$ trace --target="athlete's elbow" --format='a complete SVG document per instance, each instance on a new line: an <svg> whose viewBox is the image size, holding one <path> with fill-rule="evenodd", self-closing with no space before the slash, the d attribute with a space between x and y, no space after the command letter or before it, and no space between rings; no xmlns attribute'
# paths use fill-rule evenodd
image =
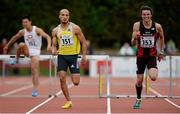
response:
<svg viewBox="0 0 180 114"><path fill-rule="evenodd" d="M131 41L132 46L133 45L135 45L135 40L133 38Z"/></svg>

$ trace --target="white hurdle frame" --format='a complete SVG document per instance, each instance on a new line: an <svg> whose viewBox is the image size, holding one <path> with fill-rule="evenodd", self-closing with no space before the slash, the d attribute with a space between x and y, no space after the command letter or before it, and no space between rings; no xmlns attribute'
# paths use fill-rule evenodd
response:
<svg viewBox="0 0 180 114"><path fill-rule="evenodd" d="M49 96L48 94L49 97L52 96L52 91L53 93L52 86L52 57L53 59L52 55L41 55L39 56L40 60L39 58L40 61L48 60L49 62ZM17 56L15 55L0 55L0 59L2 62L2 78L5 78L5 69L6 71L5 66L5 62L3 62L11 58L15 58ZM29 57L25 57L23 54L21 57L20 55L20 59L25 59L29 61L30 61L30 58Z"/></svg>
<svg viewBox="0 0 180 114"><path fill-rule="evenodd" d="M106 70L105 68L106 72L106 77L107 79L105 80L110 80L108 78L109 78L108 73L108 61L110 57L109 55L86 55L86 59L89 60L105 60L106 62L105 61L106 65ZM57 55L53 55L52 57L52 61L55 61L54 67L55 65L54 74L54 78L58 77L57 76ZM109 82L107 81L109 83L105 85L107 85L107 88L109 88L109 92L108 90L107 93L108 97L110 94L110 81ZM79 62L82 58L82 55L78 55L78 60ZM56 96L54 91L53 88L51 93L53 94L50 94ZM100 90L100 86L99 84L99 88Z"/></svg>
<svg viewBox="0 0 180 114"><path fill-rule="evenodd" d="M178 96L172 95L172 76L173 78L172 73L172 56L169 56L169 66L170 70L169 75L169 91L168 95L142 95L142 98L166 98L179 99L180 97L180 96ZM106 85L107 83L106 87L107 91L106 95L104 94L101 95L99 94L100 99L101 98L118 98L116 99L123 98L136 98L136 95L125 95L127 94L120 95L116 95L110 94L110 77L107 72L106 78L107 80ZM108 66L107 64L107 68L108 70ZM105 63L108 64L108 63L109 62ZM100 76L99 77L100 79Z"/></svg>

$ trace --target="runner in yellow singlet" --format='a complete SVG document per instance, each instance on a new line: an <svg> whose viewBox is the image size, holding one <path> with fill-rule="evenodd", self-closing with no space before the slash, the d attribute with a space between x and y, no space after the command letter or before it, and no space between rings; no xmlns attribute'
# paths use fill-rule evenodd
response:
<svg viewBox="0 0 180 114"><path fill-rule="evenodd" d="M60 82L61 88L65 97L67 101L62 107L64 109L68 109L72 107L72 102L69 94L68 89L66 82L66 78L65 74L66 74L68 68L69 68L72 75L71 78L74 85L76 86L78 85L80 81L80 77L79 68L77 61L78 55L80 53L81 47L82 45L82 64L85 64L86 62L86 55L87 49L86 40L79 26L71 22L69 22L69 11L66 9L62 9L59 13L60 23L58 26L53 29L52 34L53 39L52 44L52 52L55 56L57 53L58 57L58 67L57 69L58 75L60 78Z"/></svg>

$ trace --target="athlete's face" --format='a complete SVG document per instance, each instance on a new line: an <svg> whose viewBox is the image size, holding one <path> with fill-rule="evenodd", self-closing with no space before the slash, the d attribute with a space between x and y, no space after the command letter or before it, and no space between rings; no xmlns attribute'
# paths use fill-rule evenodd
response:
<svg viewBox="0 0 180 114"><path fill-rule="evenodd" d="M60 17L60 22L64 24L67 24L69 21L69 11L67 10L61 10L60 12L59 19Z"/></svg>
<svg viewBox="0 0 180 114"><path fill-rule="evenodd" d="M22 19L22 26L27 29L27 28L31 27L31 21L27 19Z"/></svg>
<svg viewBox="0 0 180 114"><path fill-rule="evenodd" d="M152 15L150 10L142 10L141 16L143 20L143 21L147 22L151 20Z"/></svg>

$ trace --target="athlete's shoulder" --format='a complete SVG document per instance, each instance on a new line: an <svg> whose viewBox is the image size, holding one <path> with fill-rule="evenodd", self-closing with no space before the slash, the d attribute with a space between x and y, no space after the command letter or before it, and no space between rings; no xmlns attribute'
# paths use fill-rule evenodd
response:
<svg viewBox="0 0 180 114"><path fill-rule="evenodd" d="M162 28L161 24L160 24L156 22L155 21L155 25L157 29L158 29Z"/></svg>
<svg viewBox="0 0 180 114"><path fill-rule="evenodd" d="M52 29L52 32L57 32L57 31L59 27L59 25L55 27Z"/></svg>
<svg viewBox="0 0 180 114"><path fill-rule="evenodd" d="M43 29L39 27L35 26L32 27L35 29L36 34L40 36L43 32Z"/></svg>
<svg viewBox="0 0 180 114"><path fill-rule="evenodd" d="M21 31L20 29L18 33L21 35L24 35L25 31L25 29L21 29Z"/></svg>
<svg viewBox="0 0 180 114"><path fill-rule="evenodd" d="M71 26L76 29L77 29L81 28L76 24L72 22L70 22Z"/></svg>
<svg viewBox="0 0 180 114"><path fill-rule="evenodd" d="M36 30L34 31L41 31L43 29L36 26L34 26L32 27Z"/></svg>
<svg viewBox="0 0 180 114"><path fill-rule="evenodd" d="M134 26L139 26L140 25L140 21L138 21L134 23Z"/></svg>
<svg viewBox="0 0 180 114"><path fill-rule="evenodd" d="M135 22L133 26L133 31L139 31L140 25L140 21L136 22Z"/></svg>

